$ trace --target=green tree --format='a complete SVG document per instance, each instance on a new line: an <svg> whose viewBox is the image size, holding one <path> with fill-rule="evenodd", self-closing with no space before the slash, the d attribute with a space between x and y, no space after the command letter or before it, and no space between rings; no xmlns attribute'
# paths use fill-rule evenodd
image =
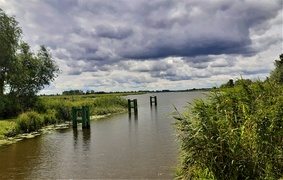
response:
<svg viewBox="0 0 283 180"><path fill-rule="evenodd" d="M234 84L234 86L239 86L243 84L250 85L252 84L252 80L248 79L241 79L243 78L236 80Z"/></svg>
<svg viewBox="0 0 283 180"><path fill-rule="evenodd" d="M44 88L44 86L49 85L51 81L53 81L56 76L56 72L58 72L58 68L55 64L52 57L51 53L47 50L45 46L41 46L40 49L36 55L31 52L28 43L22 43L19 48L19 52L17 55L17 60L15 64L15 68L18 74L12 73L10 79L9 83L10 89L10 93L16 94L19 96L31 95L35 94L40 90Z"/></svg>
<svg viewBox="0 0 283 180"><path fill-rule="evenodd" d="M226 83L221 85L220 88L230 88L234 87L234 83L233 79L231 79Z"/></svg>
<svg viewBox="0 0 283 180"><path fill-rule="evenodd" d="M19 110L24 111L29 108L32 108L37 99L36 94L47 85L49 85L55 78L59 69L55 63L49 50L44 46L40 46L39 50L36 54L31 51L29 45L21 40L22 31L14 17L9 17L0 9L0 84L0 99L3 103L0 103L0 117L6 116L8 114L16 114Z"/></svg>
<svg viewBox="0 0 283 180"><path fill-rule="evenodd" d="M36 93L42 89L47 85L49 85L51 81L53 81L56 76L56 72L58 71L58 68L53 61L51 53L47 50L45 46L41 46L40 49L36 55L30 51L30 46L26 43L22 43L18 51L17 56L17 60L15 64L15 69L17 73L11 73L8 83L9 87L9 95L11 95L19 100L20 100L20 104L24 107L31 107L35 103L36 99Z"/></svg>
<svg viewBox="0 0 283 180"><path fill-rule="evenodd" d="M271 71L269 80L273 81L280 84L283 84L283 54L282 54L279 56L280 60L275 60L274 65L275 65L275 69L272 71Z"/></svg>
<svg viewBox="0 0 283 180"><path fill-rule="evenodd" d="M9 74L14 71L13 67L16 60L15 55L16 52L18 47L19 41L21 37L22 31L20 27L18 27L18 23L15 19L14 17L10 17L6 15L2 9L0 7L0 96L4 94L5 84L6 81L8 81L8 74Z"/></svg>

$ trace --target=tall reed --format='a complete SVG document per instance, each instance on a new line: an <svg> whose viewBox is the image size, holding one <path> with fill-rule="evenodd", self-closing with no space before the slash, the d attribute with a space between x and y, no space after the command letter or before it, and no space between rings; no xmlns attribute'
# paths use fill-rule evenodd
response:
<svg viewBox="0 0 283 180"><path fill-rule="evenodd" d="M222 91L216 91L209 94L206 101L200 99L196 100L190 105L185 113L175 113L176 122L175 127L178 133L178 136L181 141L182 161L182 165L178 172L178 177L182 179L267 179L278 179L283 176L283 90L282 86L276 84L264 83L259 81L250 85L243 83L240 86Z"/></svg>

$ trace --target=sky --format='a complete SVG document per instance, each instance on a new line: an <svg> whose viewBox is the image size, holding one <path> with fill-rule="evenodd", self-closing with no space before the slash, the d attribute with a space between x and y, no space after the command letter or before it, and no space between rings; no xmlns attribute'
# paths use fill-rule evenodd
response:
<svg viewBox="0 0 283 180"><path fill-rule="evenodd" d="M279 55L283 53L283 10L282 0L27 0L0 0L0 8L7 14L15 17L23 31L23 40L29 44L34 51L38 50L40 45L48 46L56 64L60 67L58 78L39 93L44 94L55 94L74 89L112 92L121 91L160 90L168 89L172 90L217 87L231 79L236 80L241 78L255 80L259 79L264 80L274 68L274 60L279 59Z"/></svg>

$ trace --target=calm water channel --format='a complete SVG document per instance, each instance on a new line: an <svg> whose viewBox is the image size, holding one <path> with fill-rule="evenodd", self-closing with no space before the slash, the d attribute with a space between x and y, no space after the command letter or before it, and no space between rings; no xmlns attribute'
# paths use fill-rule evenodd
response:
<svg viewBox="0 0 283 180"><path fill-rule="evenodd" d="M35 178L42 179L46 178L59 179L173 179L176 167L178 163L178 143L174 134L175 132L172 125L174 121L168 114L174 111L172 104L181 109L194 99L200 97L204 97L203 93L195 92L191 92L175 93L172 92L168 93L145 94L125 97L138 100L138 115L136 116L132 113L131 117L126 113L107 118L103 120L92 122L90 130L83 130L79 126L77 130L70 129L60 130L31 139L26 139L14 144L0 147L0 179L30 179ZM150 107L149 98L152 94L157 96L158 105Z"/></svg>

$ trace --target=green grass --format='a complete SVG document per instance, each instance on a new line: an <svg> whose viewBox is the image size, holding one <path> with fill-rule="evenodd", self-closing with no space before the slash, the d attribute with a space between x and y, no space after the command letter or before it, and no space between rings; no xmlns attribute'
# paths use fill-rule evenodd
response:
<svg viewBox="0 0 283 180"><path fill-rule="evenodd" d="M76 107L89 106L91 116L98 115L104 115L118 113L127 111L127 100L121 97L112 95L102 95L94 97L90 95L83 95L75 96L74 98L70 97L66 98L66 96L41 96L37 102L35 109L21 114L15 119L7 120L0 120L0 140L8 136L13 136L19 133L23 133L35 131L47 125L51 124L55 124L67 121L71 121L72 107Z"/></svg>
<svg viewBox="0 0 283 180"><path fill-rule="evenodd" d="M8 119L6 120L0 120L0 139L4 139L7 134L8 136L10 132L11 133L14 129L15 131L16 125L17 127L16 119Z"/></svg>

